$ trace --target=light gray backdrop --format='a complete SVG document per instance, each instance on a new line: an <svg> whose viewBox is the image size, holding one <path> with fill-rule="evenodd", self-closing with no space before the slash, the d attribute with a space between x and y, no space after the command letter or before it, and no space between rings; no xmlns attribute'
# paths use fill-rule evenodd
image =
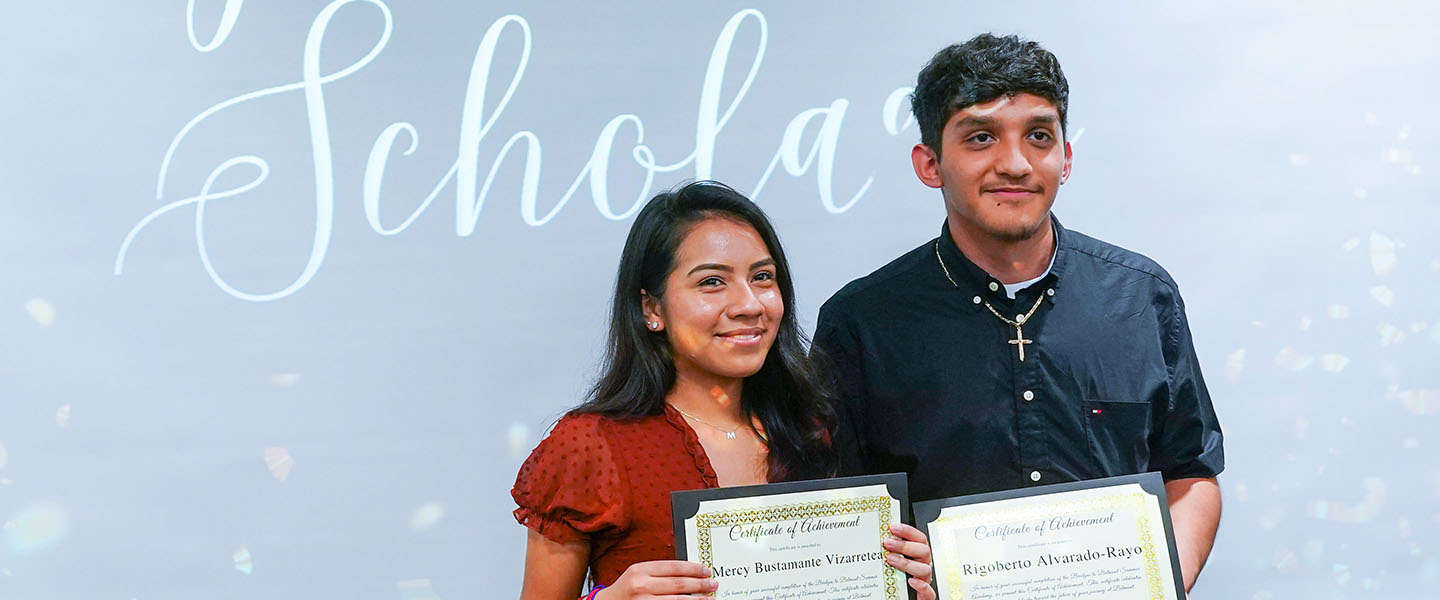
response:
<svg viewBox="0 0 1440 600"><path fill-rule="evenodd" d="M1439 11L1433 3L950 3L426 2L400 0L85 2L8 2L0 27L0 499L0 596L7 599L506 598L518 593L525 531L511 519L509 489L521 460L594 375L608 288L635 199L689 178L712 176L753 194L774 218L793 259L804 324L833 291L938 233L941 198L913 178L907 152L918 137L900 95L935 49L986 30L1037 38L1060 57L1071 83L1075 173L1055 206L1065 225L1155 257L1181 282L1206 375L1227 435L1225 521L1195 598L1432 598L1440 571L1440 375L1440 245L1437 241Z"/></svg>

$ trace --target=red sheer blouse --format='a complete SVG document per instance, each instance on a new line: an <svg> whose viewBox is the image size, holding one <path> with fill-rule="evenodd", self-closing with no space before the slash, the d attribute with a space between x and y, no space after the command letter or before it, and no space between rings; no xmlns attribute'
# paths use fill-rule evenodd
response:
<svg viewBox="0 0 1440 600"><path fill-rule="evenodd" d="M675 559L669 492L718 487L716 475L695 433L677 412L667 405L663 414L632 421L620 421L593 414L565 416L523 463L511 493L519 508L513 512L518 522L559 543L590 539L590 570L597 584L611 585L634 562Z"/></svg>

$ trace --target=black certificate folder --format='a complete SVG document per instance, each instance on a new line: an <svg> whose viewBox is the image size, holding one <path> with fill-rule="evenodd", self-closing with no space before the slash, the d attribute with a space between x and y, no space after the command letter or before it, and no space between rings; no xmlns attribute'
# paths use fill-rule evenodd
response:
<svg viewBox="0 0 1440 600"><path fill-rule="evenodd" d="M672 492L671 501L676 554L678 559L699 562L713 569L721 587L716 597L766 598L771 597L851 597L859 599L895 600L914 597L905 580L905 574L884 563L885 550L881 544L890 523L911 523L907 481L903 473L875 475Z"/></svg>
<svg viewBox="0 0 1440 600"><path fill-rule="evenodd" d="M1107 585L1122 591L1104 594L1108 597L1186 598L1163 479L1159 472L1146 473L915 502L913 506L918 527L926 533L935 552L935 582L944 597L985 597L1005 595L1025 597L1050 587L1085 586L1088 593L1104 592ZM1021 579L1032 591L1021 590L1013 579Z"/></svg>

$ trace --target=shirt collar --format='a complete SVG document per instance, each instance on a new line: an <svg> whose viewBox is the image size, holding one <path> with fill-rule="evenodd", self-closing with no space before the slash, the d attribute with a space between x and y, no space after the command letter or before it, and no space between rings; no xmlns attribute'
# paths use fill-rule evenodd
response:
<svg viewBox="0 0 1440 600"><path fill-rule="evenodd" d="M947 222L943 222L936 248L942 278L949 276L944 285L952 287L991 303L1012 301L1006 296L1003 285L998 279L976 265L958 249L950 235ZM1050 217L1056 241L1056 248L1049 273L1030 288L1041 286L1052 303L1059 292L1059 277L1064 271L1071 248L1063 227L1053 212ZM981 302L971 302L973 308L981 309ZM1025 295L1023 289L1017 298Z"/></svg>

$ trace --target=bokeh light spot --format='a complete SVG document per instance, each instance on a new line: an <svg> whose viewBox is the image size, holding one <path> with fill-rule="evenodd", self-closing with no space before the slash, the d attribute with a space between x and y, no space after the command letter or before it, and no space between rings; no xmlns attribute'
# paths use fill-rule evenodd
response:
<svg viewBox="0 0 1440 600"><path fill-rule="evenodd" d="M1275 364L1281 368L1295 372L1299 372L1304 370L1311 366L1315 358L1311 355L1299 353L1291 347L1285 346L1279 351L1275 359Z"/></svg>
<svg viewBox="0 0 1440 600"><path fill-rule="evenodd" d="M529 449L530 431L528 427L523 423L517 421L510 424L507 434L507 439L509 455L513 459L519 459L524 457Z"/></svg>
<svg viewBox="0 0 1440 600"><path fill-rule="evenodd" d="M42 326L48 327L54 324L56 316L56 312L53 306L49 302L42 298L32 298L26 302L25 309L34 321Z"/></svg>
<svg viewBox="0 0 1440 600"><path fill-rule="evenodd" d="M1406 337L1406 333L1401 329L1396 327L1389 323L1382 322L1377 326L1376 331L1380 338L1381 347L1386 347L1403 343Z"/></svg>
<svg viewBox="0 0 1440 600"><path fill-rule="evenodd" d="M60 508L50 505L39 505L24 510L7 523L5 529L6 545L11 555L24 556L33 555L57 545L63 539L69 528L68 517Z"/></svg>
<svg viewBox="0 0 1440 600"><path fill-rule="evenodd" d="M249 575L253 573L253 563L251 555L249 551L245 546L241 546L234 551L233 556L233 563L236 570L244 574Z"/></svg>
<svg viewBox="0 0 1440 600"><path fill-rule="evenodd" d="M1350 362L1349 358L1340 354L1325 354L1320 357L1322 368L1328 372L1337 373L1343 370Z"/></svg>
<svg viewBox="0 0 1440 600"><path fill-rule="evenodd" d="M409 525L412 530L422 530L433 526L443 518L445 511L443 505L438 502L432 501L424 504L415 510L412 514L409 520Z"/></svg>
<svg viewBox="0 0 1440 600"><path fill-rule="evenodd" d="M266 379L269 384L278 388L288 388L294 386L298 381L301 375L294 373L277 373L269 375Z"/></svg>
<svg viewBox="0 0 1440 600"><path fill-rule="evenodd" d="M282 447L268 447L264 449L264 460L267 468L274 478L282 482L286 481L290 474L294 466L294 462L287 449Z"/></svg>
<svg viewBox="0 0 1440 600"><path fill-rule="evenodd" d="M1396 298L1395 292L1387 286L1383 285L1377 285L1370 288L1370 295L1377 303L1386 308L1392 307Z"/></svg>
<svg viewBox="0 0 1440 600"><path fill-rule="evenodd" d="M1287 574L1295 572L1300 567L1300 561L1294 552L1283 546L1277 546L1272 555L1272 566L1281 573Z"/></svg>
<svg viewBox="0 0 1440 600"><path fill-rule="evenodd" d="M397 582L397 588L400 593L402 600L440 600L440 597L434 592L428 579L416 579L412 580L405 580Z"/></svg>
<svg viewBox="0 0 1440 600"><path fill-rule="evenodd" d="M1235 383L1243 372L1245 365L1246 353L1246 349L1240 348L1227 355L1226 362L1224 370L1227 380Z"/></svg>
<svg viewBox="0 0 1440 600"><path fill-rule="evenodd" d="M1381 278L1388 276L1398 266L1397 249L1397 243L1392 239L1378 232L1372 232L1369 241L1369 251L1372 269L1376 277Z"/></svg>

